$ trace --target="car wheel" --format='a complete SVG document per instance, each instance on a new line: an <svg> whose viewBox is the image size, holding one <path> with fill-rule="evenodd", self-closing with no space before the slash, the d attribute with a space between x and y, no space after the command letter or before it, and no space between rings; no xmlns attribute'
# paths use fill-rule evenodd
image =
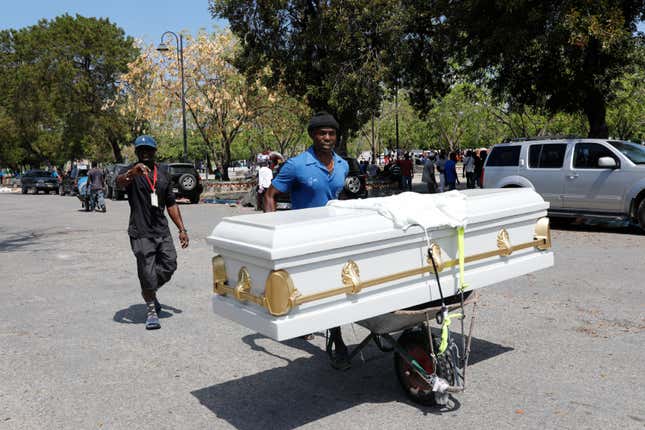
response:
<svg viewBox="0 0 645 430"><path fill-rule="evenodd" d="M346 178L345 183L345 189L349 192L353 194L357 194L360 192L361 184L360 179L355 176L351 176Z"/></svg>
<svg viewBox="0 0 645 430"><path fill-rule="evenodd" d="M640 203L638 208L637 217L640 228L644 231L645 231L645 197Z"/></svg>
<svg viewBox="0 0 645 430"><path fill-rule="evenodd" d="M26 187L22 187L21 191L23 195L24 194L27 194L28 190Z"/></svg>
<svg viewBox="0 0 645 430"><path fill-rule="evenodd" d="M109 186L107 186L107 188L105 198L106 198L110 199L112 195L112 188Z"/></svg>
<svg viewBox="0 0 645 430"><path fill-rule="evenodd" d="M180 176L178 181L178 185L180 189L184 192L189 192L196 188L197 184L197 181L194 175L187 173Z"/></svg>
<svg viewBox="0 0 645 430"><path fill-rule="evenodd" d="M195 204L199 203L200 197L200 195L199 194L195 194L190 198L190 202L193 204Z"/></svg>

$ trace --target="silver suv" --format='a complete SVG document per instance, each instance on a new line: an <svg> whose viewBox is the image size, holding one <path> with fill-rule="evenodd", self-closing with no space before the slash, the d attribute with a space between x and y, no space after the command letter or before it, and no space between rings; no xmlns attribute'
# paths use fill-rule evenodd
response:
<svg viewBox="0 0 645 430"><path fill-rule="evenodd" d="M568 217L581 216L628 220L637 223L645 231L645 146L619 140L578 138L564 139L539 138L518 140L495 145L486 160L484 168L483 183L485 188L532 187L550 204L550 215Z"/></svg>

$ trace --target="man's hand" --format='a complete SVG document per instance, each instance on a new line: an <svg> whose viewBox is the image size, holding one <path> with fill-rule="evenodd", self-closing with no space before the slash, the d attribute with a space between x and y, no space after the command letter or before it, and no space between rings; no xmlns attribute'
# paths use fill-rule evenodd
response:
<svg viewBox="0 0 645 430"><path fill-rule="evenodd" d="M135 176L148 175L150 172L150 168L148 168L145 164L141 163L136 163L133 167L129 172L131 176Z"/></svg>
<svg viewBox="0 0 645 430"><path fill-rule="evenodd" d="M188 235L186 231L182 231L179 233L179 237L180 243L182 248L187 248L189 244L189 239Z"/></svg>

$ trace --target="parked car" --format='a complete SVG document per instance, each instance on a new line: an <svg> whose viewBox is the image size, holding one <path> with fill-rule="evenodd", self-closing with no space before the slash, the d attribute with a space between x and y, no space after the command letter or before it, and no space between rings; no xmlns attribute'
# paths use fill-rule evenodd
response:
<svg viewBox="0 0 645 430"><path fill-rule="evenodd" d="M106 183L106 198L110 198L114 200L122 200L126 196L125 192L119 189L116 184L116 178L120 173L121 171L129 166L128 164L118 163L107 166L105 171Z"/></svg>
<svg viewBox="0 0 645 430"><path fill-rule="evenodd" d="M77 182L78 178L87 175L88 170L88 166L84 164L78 164L73 166L71 170L66 173L62 178L59 184L59 189L58 194L62 196L67 195L71 195L73 196L78 194Z"/></svg>
<svg viewBox="0 0 645 430"><path fill-rule="evenodd" d="M58 178L52 175L52 172L40 170L30 170L21 176L21 186L22 194L27 194L28 190L32 190L34 194L38 194L38 192L42 191L48 194L52 191L58 194Z"/></svg>
<svg viewBox="0 0 645 430"><path fill-rule="evenodd" d="M171 177L172 189L177 198L188 198L191 203L198 203L202 192L203 192L203 187L199 174L193 165L189 163L169 163L165 164L160 164L159 167L165 169L166 173Z"/></svg>
<svg viewBox="0 0 645 430"><path fill-rule="evenodd" d="M629 220L638 224L645 230L645 146L620 140L579 138L561 139L550 139L540 138L514 141L495 145L487 158L484 168L484 188L529 187L535 189L550 205L549 213L554 216L567 217L584 216L598 218Z"/></svg>
<svg viewBox="0 0 645 430"><path fill-rule="evenodd" d="M349 166L348 176L346 177L344 187L339 196L339 199L343 200L361 198L368 198L367 183L367 175L361 171L359 162L354 158L342 156L348 162ZM290 193L278 193L276 196L276 209L291 209L291 202ZM274 173L274 178L279 172L279 167Z"/></svg>

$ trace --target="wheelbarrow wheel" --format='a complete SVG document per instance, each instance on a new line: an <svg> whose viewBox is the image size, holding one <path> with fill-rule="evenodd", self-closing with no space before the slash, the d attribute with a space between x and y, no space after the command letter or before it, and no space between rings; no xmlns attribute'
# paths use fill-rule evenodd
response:
<svg viewBox="0 0 645 430"><path fill-rule="evenodd" d="M394 355L394 364L398 380L408 398L414 402L427 406L437 406L441 404L436 400L441 396L434 393L430 385L419 375L412 369L411 365L406 362L397 351ZM429 348L427 334L423 331L416 330L414 331L406 331L399 337L398 342L401 348L423 368L428 375L434 373L434 366L433 361L429 354ZM437 356L436 369L437 375L444 379L451 385L455 385L455 380L454 365L450 354ZM439 345L435 345L435 352Z"/></svg>

